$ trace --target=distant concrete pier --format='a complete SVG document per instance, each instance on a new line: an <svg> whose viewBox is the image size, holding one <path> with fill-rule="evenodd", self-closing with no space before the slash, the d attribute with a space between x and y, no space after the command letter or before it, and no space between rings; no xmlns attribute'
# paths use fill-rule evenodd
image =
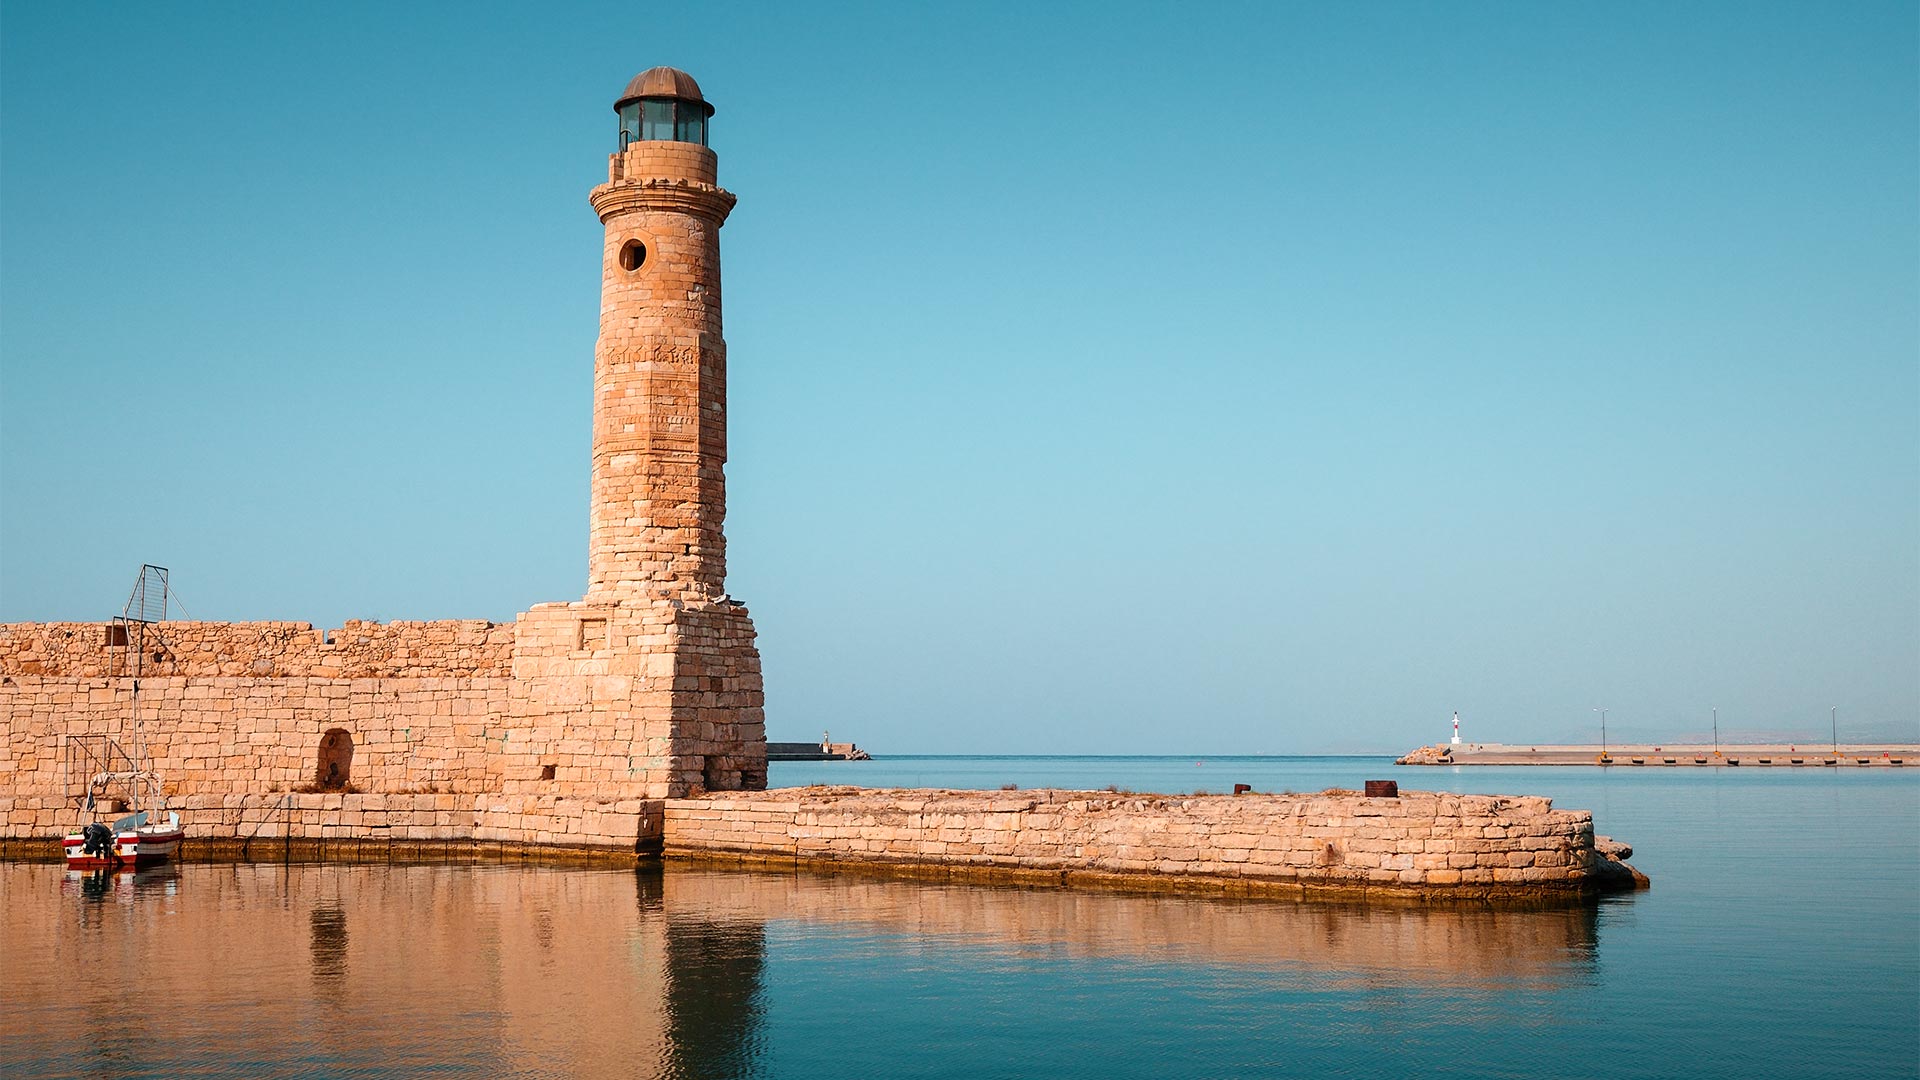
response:
<svg viewBox="0 0 1920 1080"><path fill-rule="evenodd" d="M1655 767L1901 767L1920 764L1920 744L1842 744L1837 752L1832 745L1787 744L1655 745L1616 744L1603 748L1598 745L1518 745L1468 743L1455 745L1441 744L1422 747L1396 760L1400 765L1533 765Z"/></svg>
<svg viewBox="0 0 1920 1080"><path fill-rule="evenodd" d="M767 760L774 761L870 760L870 755L852 743L835 743L825 740L818 743L792 742L768 742L767 747Z"/></svg>

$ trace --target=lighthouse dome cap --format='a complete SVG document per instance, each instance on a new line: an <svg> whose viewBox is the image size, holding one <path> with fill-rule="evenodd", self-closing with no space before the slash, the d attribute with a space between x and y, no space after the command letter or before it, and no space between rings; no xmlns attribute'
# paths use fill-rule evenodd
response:
<svg viewBox="0 0 1920 1080"><path fill-rule="evenodd" d="M707 103L695 79L689 74L676 68L662 66L649 69L635 76L626 87L614 106L616 112L630 102L644 98L665 98L696 103L703 106L707 115L711 116L714 110L711 104Z"/></svg>

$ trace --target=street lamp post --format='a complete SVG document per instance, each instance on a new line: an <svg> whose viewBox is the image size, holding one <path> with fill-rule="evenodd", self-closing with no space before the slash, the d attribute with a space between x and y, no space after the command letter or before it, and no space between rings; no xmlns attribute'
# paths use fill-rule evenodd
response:
<svg viewBox="0 0 1920 1080"><path fill-rule="evenodd" d="M1837 707L1830 707L1830 721L1832 732L1833 749L1836 756L1838 756L1837 738Z"/></svg>
<svg viewBox="0 0 1920 1080"><path fill-rule="evenodd" d="M1714 748L1716 756L1719 754L1719 748L1717 724L1717 706L1713 710L1713 726Z"/></svg>
<svg viewBox="0 0 1920 1080"><path fill-rule="evenodd" d="M1608 753L1608 748L1606 732L1606 715L1608 710L1604 708L1596 708L1592 710L1600 714L1602 739L1602 758L1605 759Z"/></svg>

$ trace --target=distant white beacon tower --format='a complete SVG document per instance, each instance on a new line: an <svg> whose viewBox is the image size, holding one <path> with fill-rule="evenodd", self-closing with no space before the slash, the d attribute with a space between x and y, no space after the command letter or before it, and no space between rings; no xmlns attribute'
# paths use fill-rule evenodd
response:
<svg viewBox="0 0 1920 1080"><path fill-rule="evenodd" d="M1453 715L1453 732L1451 742L1454 745L1460 745L1462 741L1459 732L1459 715L1456 710Z"/></svg>

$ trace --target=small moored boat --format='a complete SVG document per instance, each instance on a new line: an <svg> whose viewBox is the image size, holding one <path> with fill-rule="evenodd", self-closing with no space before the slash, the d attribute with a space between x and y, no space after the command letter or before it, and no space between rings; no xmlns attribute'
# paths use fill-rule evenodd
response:
<svg viewBox="0 0 1920 1080"><path fill-rule="evenodd" d="M87 780L84 806L89 818L96 812L100 797L115 787L123 787L133 805L118 807L135 811L109 825L93 819L62 838L63 853L69 870L110 869L137 869L164 864L174 857L185 835L178 813L165 810L164 787L146 759L148 749L140 734L140 681L148 655L156 662L162 659L167 648L155 625L166 620L170 589L168 569L145 563L122 614L110 626L106 646L131 655L131 681L128 718L121 734L131 734L132 753L125 752L109 737L98 761L103 766Z"/></svg>
<svg viewBox="0 0 1920 1080"><path fill-rule="evenodd" d="M177 851L185 835L178 814L170 811L164 823L149 822L149 813L141 812L119 819L110 826L95 822L67 835L62 841L67 868L79 870L106 868L143 868L167 862Z"/></svg>

